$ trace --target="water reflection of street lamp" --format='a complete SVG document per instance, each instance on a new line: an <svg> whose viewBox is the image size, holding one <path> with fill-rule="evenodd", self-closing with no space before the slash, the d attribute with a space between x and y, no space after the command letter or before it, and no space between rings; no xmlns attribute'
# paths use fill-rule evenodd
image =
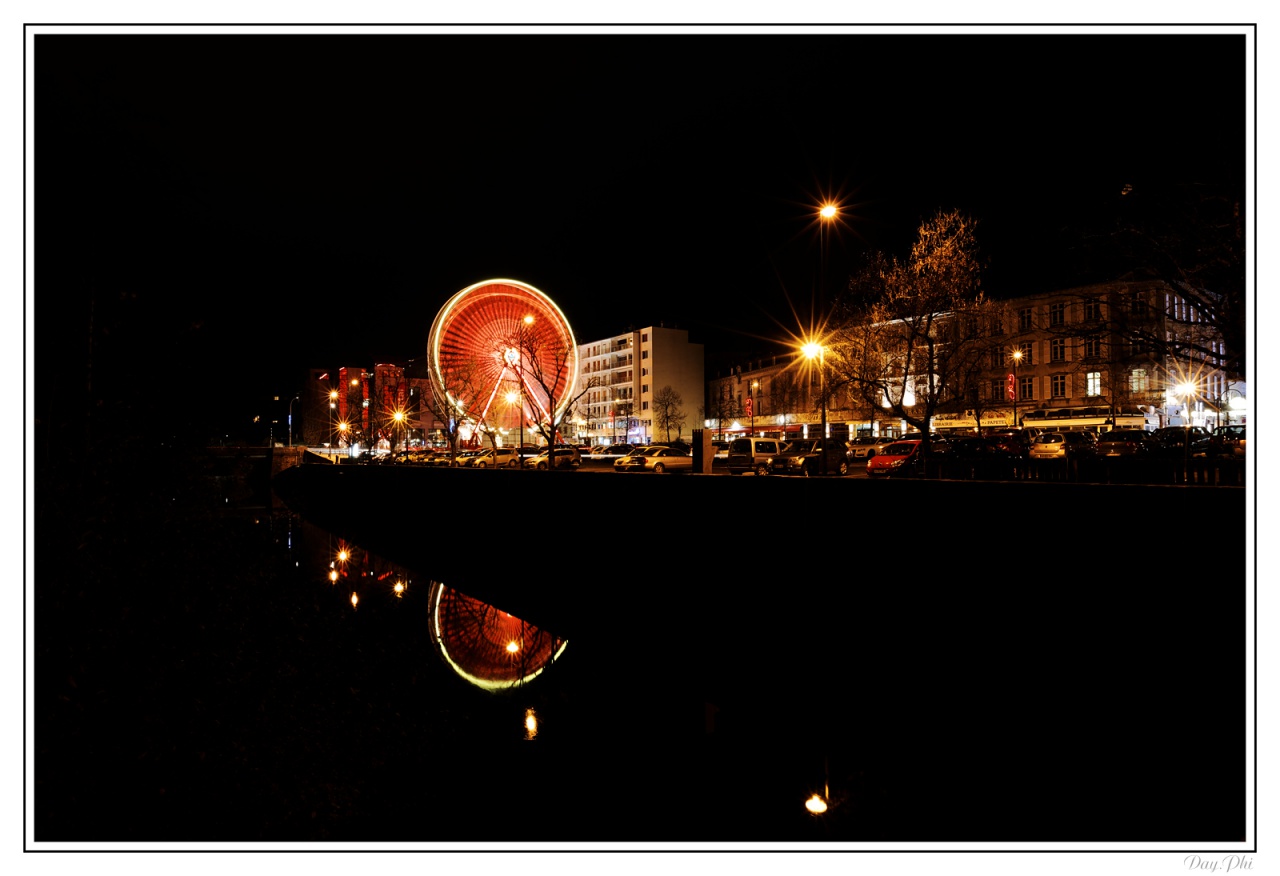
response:
<svg viewBox="0 0 1280 876"><path fill-rule="evenodd" d="M819 363L821 414L821 431L822 441L821 466L820 470L822 475L827 475L827 447L826 443L827 421L827 408L825 394L825 347L819 343L810 341L802 347L802 351L809 360L818 359Z"/></svg>

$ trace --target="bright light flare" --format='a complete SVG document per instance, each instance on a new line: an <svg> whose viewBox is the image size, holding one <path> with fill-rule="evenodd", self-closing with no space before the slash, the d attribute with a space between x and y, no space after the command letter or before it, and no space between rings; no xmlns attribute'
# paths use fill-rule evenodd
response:
<svg viewBox="0 0 1280 876"><path fill-rule="evenodd" d="M837 207L833 204L828 203L828 204L823 205L819 212L822 219L829 220L835 217L837 213Z"/></svg>
<svg viewBox="0 0 1280 876"><path fill-rule="evenodd" d="M393 589L395 594L397 598L402 598L406 588L405 585L402 581L396 581Z"/></svg>
<svg viewBox="0 0 1280 876"><path fill-rule="evenodd" d="M339 576L339 573L335 570L331 570L328 577L331 583L335 583Z"/></svg>
<svg viewBox="0 0 1280 876"><path fill-rule="evenodd" d="M531 708L526 710L524 718L525 736L525 740L532 740L538 735L538 719L535 711Z"/></svg>
<svg viewBox="0 0 1280 876"><path fill-rule="evenodd" d="M1174 391L1177 396L1184 397L1189 397L1195 395L1196 391L1196 387L1193 383L1187 382L1183 382L1178 384L1174 387Z"/></svg>
<svg viewBox="0 0 1280 876"><path fill-rule="evenodd" d="M805 803L805 808L811 813L815 815L820 815L826 812L828 807L827 803L819 794L813 794Z"/></svg>
<svg viewBox="0 0 1280 876"><path fill-rule="evenodd" d="M511 654L516 654L520 649L520 645L514 640L509 642L506 646L506 651Z"/></svg>
<svg viewBox="0 0 1280 876"><path fill-rule="evenodd" d="M815 359L822 355L823 351L823 346L816 342L811 341L804 344L801 349L806 358L811 359Z"/></svg>
<svg viewBox="0 0 1280 876"><path fill-rule="evenodd" d="M352 592L350 599L351 604L354 609L358 607L359 598L357 592Z"/></svg>

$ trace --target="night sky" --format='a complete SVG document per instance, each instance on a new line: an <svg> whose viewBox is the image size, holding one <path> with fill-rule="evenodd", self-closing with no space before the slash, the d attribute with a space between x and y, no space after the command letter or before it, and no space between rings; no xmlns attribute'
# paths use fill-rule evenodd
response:
<svg viewBox="0 0 1280 876"><path fill-rule="evenodd" d="M990 295L1021 294L1097 280L1074 266L1070 243L1081 229L1108 221L1126 184L1139 193L1187 181L1240 187L1244 178L1247 111L1245 37L1240 34L941 34L605 34L530 28L526 33L238 35L43 34L35 37L35 235L39 283L29 301L35 321L37 373L53 395L79 383L88 356L97 375L145 372L153 392L206 380L227 423L203 424L207 431L234 431L269 398L300 390L307 369L403 361L423 354L432 318L451 294L482 279L510 277L536 285L562 306L580 343L651 323L682 326L707 347L710 371L727 356L763 351L805 312L821 262L813 210L825 196L844 205L829 247L828 288L837 289L852 260L871 248L904 255L920 220L939 209L959 209L978 219Z"/></svg>

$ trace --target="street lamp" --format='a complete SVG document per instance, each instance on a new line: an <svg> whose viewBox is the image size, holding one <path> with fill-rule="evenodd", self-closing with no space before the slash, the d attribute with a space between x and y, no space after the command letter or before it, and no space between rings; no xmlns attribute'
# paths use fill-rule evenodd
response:
<svg viewBox="0 0 1280 876"><path fill-rule="evenodd" d="M1174 392L1184 398L1184 478L1189 479L1189 457L1191 418L1191 408L1196 392L1196 386L1190 380L1177 385Z"/></svg>
<svg viewBox="0 0 1280 876"><path fill-rule="evenodd" d="M1017 371L1020 363L1023 357L1023 350L1020 348L1016 348L1012 351L1011 358L1013 365L1013 376L1014 378L1012 390L1013 414L1013 421L1012 425L1015 430L1019 427L1017 415L1017 402L1020 388Z"/></svg>
<svg viewBox="0 0 1280 876"><path fill-rule="evenodd" d="M407 456L408 447L406 416L403 410L396 409L393 413L393 418L397 424L404 426L405 430L405 444L404 448Z"/></svg>
<svg viewBox="0 0 1280 876"><path fill-rule="evenodd" d="M838 212L837 207L828 201L819 208L820 252L820 266L819 293L820 305L824 314L826 306L825 280L827 256L827 241L829 234L829 225L835 218Z"/></svg>
<svg viewBox="0 0 1280 876"><path fill-rule="evenodd" d="M827 447L826 443L827 421L827 408L825 394L825 347L818 343L811 341L802 346L802 351L809 360L818 359L819 363L822 447L820 471L822 475L827 475Z"/></svg>

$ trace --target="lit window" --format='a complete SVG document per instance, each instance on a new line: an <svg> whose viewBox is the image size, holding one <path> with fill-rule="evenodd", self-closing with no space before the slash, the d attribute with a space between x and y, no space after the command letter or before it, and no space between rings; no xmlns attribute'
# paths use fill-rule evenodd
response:
<svg viewBox="0 0 1280 876"><path fill-rule="evenodd" d="M1101 373L1096 371L1086 373L1086 395L1092 397L1101 395Z"/></svg>
<svg viewBox="0 0 1280 876"><path fill-rule="evenodd" d="M1148 391L1148 377L1145 369L1136 369L1131 372L1130 379L1130 388L1131 392L1144 392Z"/></svg>

